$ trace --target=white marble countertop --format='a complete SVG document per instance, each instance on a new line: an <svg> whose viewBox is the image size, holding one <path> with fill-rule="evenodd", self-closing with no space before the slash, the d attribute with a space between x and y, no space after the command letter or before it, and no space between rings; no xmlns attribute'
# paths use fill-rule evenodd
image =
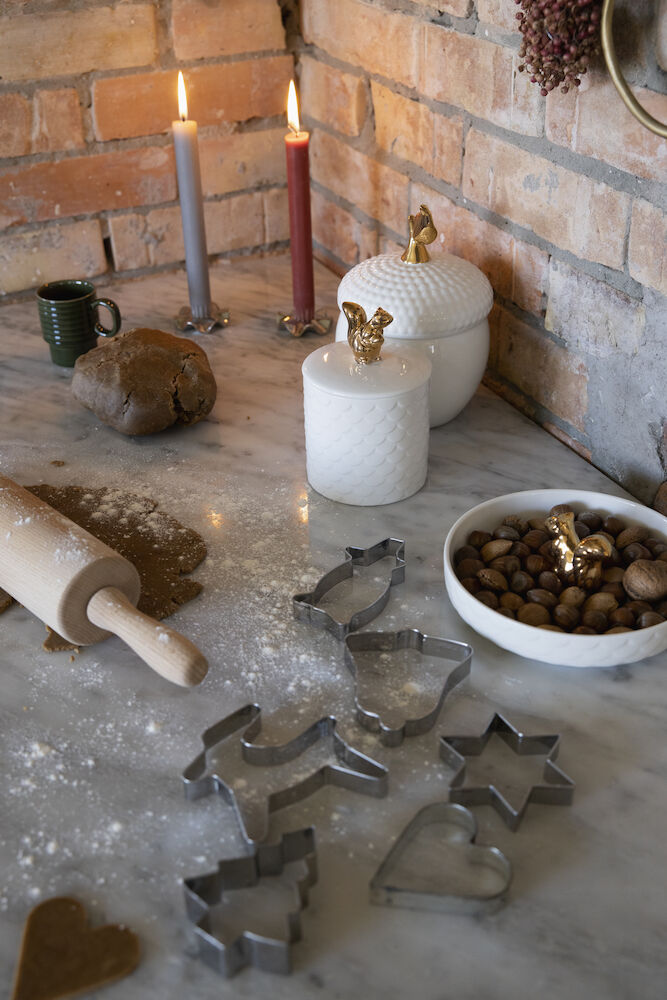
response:
<svg viewBox="0 0 667 1000"><path fill-rule="evenodd" d="M74 658L42 651L43 626L16 605L0 617L2 694L0 719L0 997L8 998L24 920L37 901L56 895L75 895L89 908L94 922L124 922L140 936L143 960L132 976L98 993L113 1000L248 998L399 998L478 1000L533 996L546 1000L663 1000L667 970L667 739L666 655L621 668L577 670L519 659L478 636L453 612L443 587L442 542L456 517L483 499L525 488L583 488L623 495L605 476L483 389L457 420L432 432L428 484L411 499L379 509L335 505L310 490L305 478L300 364L321 340L277 335L274 316L289 305L289 258L235 260L212 269L213 298L233 312L230 328L202 339L218 381L219 397L210 418L194 427L131 440L104 426L69 397L69 372L51 365L31 301L0 307L0 471L22 482L128 487L147 494L205 538L210 555L193 575L205 585L202 594L169 620L202 647L212 667L201 688L184 692L149 671L116 638L83 650ZM292 947L294 970L287 978L248 968L228 981L198 960L183 905L182 878L214 870L218 859L241 854L243 845L232 809L217 797L186 802L179 774L200 750L203 729L251 701L264 708L263 741L282 743L325 714L334 714L347 741L389 768L389 793L383 800L329 787L271 817L271 836L314 823L318 844L319 880L302 915L303 940ZM437 755L440 734L480 733L496 710L528 734L562 733L559 763L577 785L572 807L530 805L518 832L512 834L489 807L476 808L480 841L503 849L515 867L507 906L491 916L471 917L371 906L368 882L398 833L421 805L446 798L451 773ZM367 546L389 535L406 539L407 575L371 629L412 628L473 643L472 674L450 695L434 729L395 748L384 747L354 720L354 686L335 638L292 619L291 598L340 562L346 544ZM119 301L126 329L136 324L172 329L170 319L186 300L185 275L177 272L98 289ZM319 305L334 306L336 278L318 266ZM518 780L540 780L534 758Z"/></svg>

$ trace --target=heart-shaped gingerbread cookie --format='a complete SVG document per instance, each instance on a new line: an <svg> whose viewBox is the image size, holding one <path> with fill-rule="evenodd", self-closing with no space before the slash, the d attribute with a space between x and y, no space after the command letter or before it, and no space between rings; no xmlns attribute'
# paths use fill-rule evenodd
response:
<svg viewBox="0 0 667 1000"><path fill-rule="evenodd" d="M125 976L134 970L139 960L139 947L136 935L121 925L108 925L97 928L89 928L86 912L82 904L73 898L57 897L45 901L32 910L26 922L12 1000L51 1000L78 995L105 985Z"/></svg>

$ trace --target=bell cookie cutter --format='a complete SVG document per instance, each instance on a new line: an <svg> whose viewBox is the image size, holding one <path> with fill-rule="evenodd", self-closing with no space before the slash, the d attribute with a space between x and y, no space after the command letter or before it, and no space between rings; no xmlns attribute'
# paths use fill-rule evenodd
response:
<svg viewBox="0 0 667 1000"><path fill-rule="evenodd" d="M441 736L440 741L440 755L443 761L456 770L450 784L449 801L468 806L491 805L512 832L517 830L529 803L556 805L571 805L576 784L554 762L559 753L560 735L546 735L526 736L516 729L503 717L496 712L481 736ZM465 757L481 755L493 733L497 734L509 748L519 755L546 755L543 773L543 783L532 785L525 794L518 808L514 808L494 784L464 787L466 765Z"/></svg>
<svg viewBox="0 0 667 1000"><path fill-rule="evenodd" d="M493 913L504 904L512 877L511 863L497 847L476 845L477 825L474 815L461 805L449 802L435 802L420 809L396 840L370 882L370 899L371 903L414 909L469 915ZM449 868L460 870L460 856L457 860L458 852L464 851L463 859L472 865L492 869L496 874L496 884L487 890L479 889L475 891L451 888L435 889L431 883L428 888L418 883L398 885L394 873L401 859L408 853L413 842L423 829L434 824L449 825L454 835L444 839L446 843L457 845L451 848L453 861ZM436 875L442 875L440 866ZM466 842L461 844L462 835Z"/></svg>
<svg viewBox="0 0 667 1000"><path fill-rule="evenodd" d="M391 587L404 581L405 577L405 543L402 539L387 538L366 549L350 546L345 547L345 561L323 576L311 592L294 595L293 600L294 615L298 620L329 631L341 642L349 633L362 627L379 615L388 602ZM355 612L347 622L340 622L318 605L327 592L353 576L354 566L369 566L388 556L394 557L396 565L392 570L388 585L376 600L366 607Z"/></svg>
<svg viewBox="0 0 667 1000"><path fill-rule="evenodd" d="M293 739L283 745L257 745L252 742L261 731L261 708L255 704L248 704L203 732L202 739L204 748L182 773L185 795L190 801L214 793L219 794L234 810L246 843L252 845L266 838L272 813L308 797L326 784L377 797L386 796L388 788L388 769L348 745L336 731L337 720L332 716L324 716ZM287 763L303 755L308 749L324 740L329 741L337 763L319 764L309 773L291 785L269 794L260 829L250 831L234 789L215 769L209 769L209 756L212 748L240 733L239 740L242 758L246 763L267 767Z"/></svg>
<svg viewBox="0 0 667 1000"><path fill-rule="evenodd" d="M416 629L406 629L396 632L365 632L348 635L345 640L345 662L355 680L355 701L357 721L371 732L379 733L381 742L386 746L399 746L406 736L421 735L433 727L449 692L470 673L473 650L468 643L427 635ZM405 720L400 727L393 727L384 723L380 714L365 708L359 699L358 692L357 666L355 660L355 653L366 652L386 652L406 649L415 650L423 655L458 661L447 675L440 695L433 709L420 718Z"/></svg>
<svg viewBox="0 0 667 1000"><path fill-rule="evenodd" d="M185 879L183 883L187 916L193 922L199 956L209 967L229 978L248 965L266 972L285 974L291 972L291 944L301 939L300 913L309 903L309 889L317 882L317 862L314 831L312 827L284 834L278 843L257 846L249 855L220 861L216 872ZM229 940L213 932L210 913L211 907L220 904L233 908L233 901L224 899L226 894L235 890L256 887L263 877L281 875L287 863L304 862L305 874L300 878L294 880L297 908L286 912L286 939L273 938L248 930Z"/></svg>

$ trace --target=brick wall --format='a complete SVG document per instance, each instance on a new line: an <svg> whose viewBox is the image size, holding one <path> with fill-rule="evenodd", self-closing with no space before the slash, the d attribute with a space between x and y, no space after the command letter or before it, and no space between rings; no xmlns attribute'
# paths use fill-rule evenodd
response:
<svg viewBox="0 0 667 1000"><path fill-rule="evenodd" d="M625 109L602 65L588 75L579 91L543 97L518 69L514 0L301 0L300 88L311 131L314 232L318 253L341 271L365 257L404 244L407 215L425 201L435 214L444 248L473 261L487 274L496 292L488 383L499 393L644 500L650 500L667 473L667 266L666 262L667 142L643 129ZM624 70L642 103L657 117L667 122L665 43L667 5L647 0L617 0L614 23Z"/></svg>
<svg viewBox="0 0 667 1000"><path fill-rule="evenodd" d="M274 0L132 0L114 3L109 0L0 0L0 294L14 293L62 276L98 276L110 270L124 274L175 263L184 257L170 126L177 114L177 70L185 72L190 116L198 121L209 254L217 254L287 243L288 235L283 142L285 98L294 60L287 52L281 6Z"/></svg>

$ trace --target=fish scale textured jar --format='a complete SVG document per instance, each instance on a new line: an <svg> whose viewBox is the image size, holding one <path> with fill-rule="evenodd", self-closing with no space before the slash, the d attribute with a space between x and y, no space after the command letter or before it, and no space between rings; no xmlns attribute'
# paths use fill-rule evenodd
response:
<svg viewBox="0 0 667 1000"><path fill-rule="evenodd" d="M405 357L394 350L383 350L381 360L372 364L363 364L356 361L347 343L336 343L317 349L303 362L304 409L308 480L315 490L332 500L362 506L386 504L401 500L417 492L424 484L427 473L429 428L428 405L428 388L431 366L427 359L415 356Z"/></svg>
<svg viewBox="0 0 667 1000"><path fill-rule="evenodd" d="M434 253L432 259L416 262L405 261L399 255L383 254L359 263L342 278L338 291L338 305L350 300L359 303L369 315L381 304L394 318L385 340L386 346L408 348L431 360L432 370L430 394L430 426L435 427L452 420L471 399L485 371L489 348L489 327L487 318L493 303L493 291L485 275L473 264L449 253ZM343 340L347 334L347 321L341 312L336 329L336 341Z"/></svg>

